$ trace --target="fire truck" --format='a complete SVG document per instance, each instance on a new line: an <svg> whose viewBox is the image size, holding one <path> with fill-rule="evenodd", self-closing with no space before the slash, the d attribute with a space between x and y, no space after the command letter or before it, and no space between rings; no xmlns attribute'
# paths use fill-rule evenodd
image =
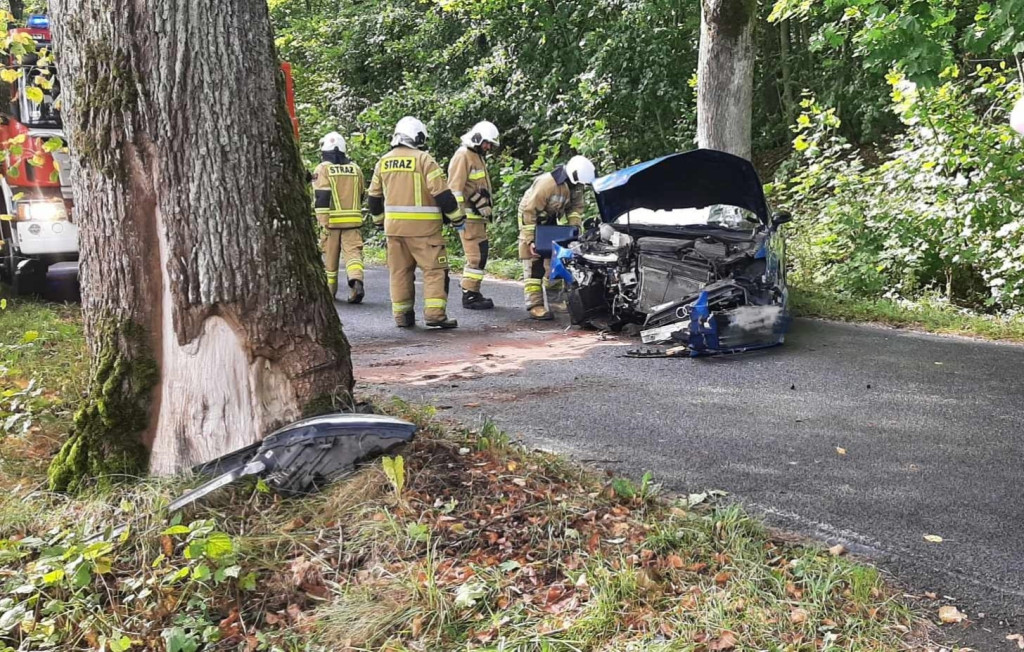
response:
<svg viewBox="0 0 1024 652"><path fill-rule="evenodd" d="M42 14L28 17L27 27L11 29L12 38L25 33L34 41L36 52L23 55L20 61L13 58L9 67L22 73L9 86L9 101L5 107L0 101L0 145L6 149L6 156L0 159L0 279L10 284L15 294L54 294L47 291L48 279L59 285L62 279L75 287L69 292L66 288L57 293L57 297L77 294L78 256L78 228L74 222L70 172L70 158L63 140L64 134L60 111L60 84L50 57L39 56L51 48L50 18ZM287 106L297 140L299 134L290 64L282 62Z"/></svg>
<svg viewBox="0 0 1024 652"><path fill-rule="evenodd" d="M10 30L15 43L22 33L34 42L36 51L24 54L19 61L13 56L9 68L21 74L8 84L8 103L0 105L0 143L7 152L0 164L0 276L12 285L16 294L42 292L48 269L56 264L55 271L77 276L78 235L73 216L69 158L62 140L64 135L59 106L60 84L50 58L44 55L52 45L48 16L29 16L26 27Z"/></svg>

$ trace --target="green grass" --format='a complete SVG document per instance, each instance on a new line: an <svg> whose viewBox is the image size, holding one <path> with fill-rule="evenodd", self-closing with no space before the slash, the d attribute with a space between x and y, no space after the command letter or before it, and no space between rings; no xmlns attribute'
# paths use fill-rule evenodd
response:
<svg viewBox="0 0 1024 652"><path fill-rule="evenodd" d="M982 315L943 304L922 301L906 304L887 299L865 299L841 296L825 290L798 286L791 288L790 298L794 314L799 316L814 317L844 321L876 323L894 327L907 328L942 334L948 334L1018 342L1024 342L1024 316L1004 317Z"/></svg>
<svg viewBox="0 0 1024 652"><path fill-rule="evenodd" d="M24 473L31 477L45 466L67 433L73 411L86 386L86 375L88 363L79 306L49 304L23 300L7 300L0 312L0 488L16 482Z"/></svg>
<svg viewBox="0 0 1024 652"><path fill-rule="evenodd" d="M376 397L377 410L414 420L421 428L416 441L404 449L404 482L375 463L313 497L283 501L251 481L223 490L176 519L164 513L168 502L193 483L186 479L153 480L71 497L38 491L41 467L0 465L0 470L0 648L151 649L208 647L295 650L490 650L687 651L724 648L733 639L737 650L831 650L888 651L906 648L919 614L871 568L816 548L778 541L734 504L661 497L654 482L599 476L558 456L526 451L490 421L473 430L438 419L434 410ZM76 308L21 302L0 316L6 383L31 378L62 393L48 409L50 432L66 430L75 393L85 385L85 353ZM107 543L88 543L86 537L128 520L130 533ZM35 329L40 335L26 344L24 332ZM8 440L31 441L23 434L8 434Z"/></svg>

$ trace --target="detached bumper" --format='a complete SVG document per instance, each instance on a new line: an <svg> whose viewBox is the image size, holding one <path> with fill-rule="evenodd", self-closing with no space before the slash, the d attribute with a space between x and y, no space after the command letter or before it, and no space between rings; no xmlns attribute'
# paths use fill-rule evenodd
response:
<svg viewBox="0 0 1024 652"><path fill-rule="evenodd" d="M653 325L640 333L644 345L667 345L665 355L687 355L691 356L736 353L779 345L783 342L791 322L784 295L781 303L736 305L732 299L743 295L743 288L731 284L719 288L703 290L694 300L671 305L652 315L647 324ZM643 357L651 356L652 352L646 351Z"/></svg>

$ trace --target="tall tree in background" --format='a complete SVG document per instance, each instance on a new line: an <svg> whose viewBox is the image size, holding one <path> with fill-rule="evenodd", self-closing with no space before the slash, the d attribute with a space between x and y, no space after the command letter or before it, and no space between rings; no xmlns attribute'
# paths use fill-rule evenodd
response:
<svg viewBox="0 0 1024 652"><path fill-rule="evenodd" d="M65 123L73 158L75 217L81 228L83 312L93 365L90 394L75 420L74 432L50 467L51 486L56 489L75 488L83 477L146 470L166 474L256 441L270 429L352 390L350 351L323 279L301 162L285 107L266 3L243 0L201 2L110 0L51 0L64 92Z"/></svg>
<svg viewBox="0 0 1024 652"><path fill-rule="evenodd" d="M756 0L702 0L698 69L697 134L699 146L728 152L747 159L751 159L751 119L755 57L754 28L757 6Z"/></svg>

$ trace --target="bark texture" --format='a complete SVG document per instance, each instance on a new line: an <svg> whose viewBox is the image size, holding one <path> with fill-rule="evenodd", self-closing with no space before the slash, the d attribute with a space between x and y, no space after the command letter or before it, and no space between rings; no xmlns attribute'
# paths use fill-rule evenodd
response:
<svg viewBox="0 0 1024 652"><path fill-rule="evenodd" d="M699 146L728 152L747 159L751 159L751 120L755 50L753 29L756 10L756 0L702 0L701 25L698 66L697 133Z"/></svg>
<svg viewBox="0 0 1024 652"><path fill-rule="evenodd" d="M84 318L94 361L91 395L82 411L85 422L107 389L122 399L120 408L145 419L130 418L117 427L76 422L75 431L50 471L55 489L73 485L70 460L97 459L117 440L126 451L144 442L151 472L170 473L258 440L273 427L301 416L309 405L324 405L326 396L346 397L353 387L349 349L323 278L302 165L285 107L266 3L240 0L50 0L64 89L64 111L74 173L75 218L80 225ZM157 370L152 376L135 373L135 367ZM120 376L103 360L116 360Z"/></svg>

